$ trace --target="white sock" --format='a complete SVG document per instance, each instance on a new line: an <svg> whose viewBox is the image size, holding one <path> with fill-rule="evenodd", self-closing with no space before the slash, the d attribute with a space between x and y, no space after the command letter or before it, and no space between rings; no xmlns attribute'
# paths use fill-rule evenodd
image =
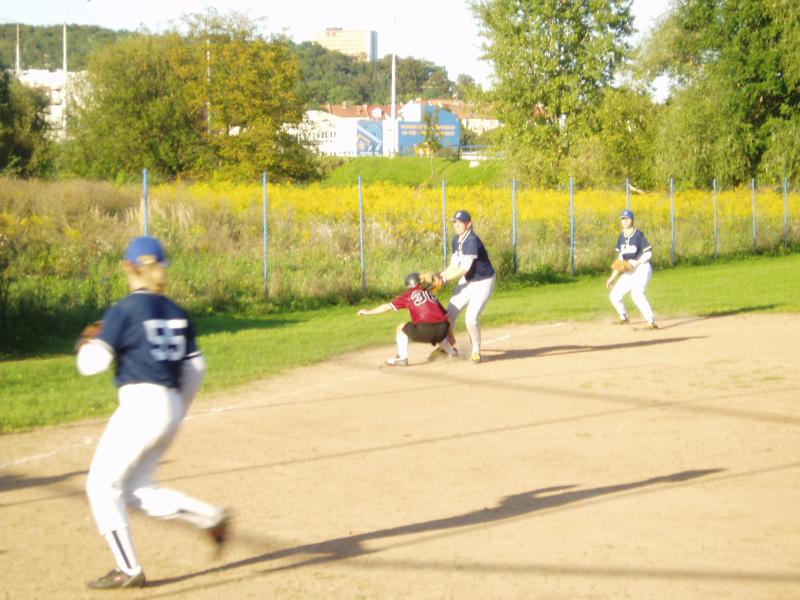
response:
<svg viewBox="0 0 800 600"><path fill-rule="evenodd" d="M452 356L456 353L454 349L447 339L446 338L440 342L439 343L439 347L445 351L448 355Z"/></svg>
<svg viewBox="0 0 800 600"><path fill-rule="evenodd" d="M471 340L472 346L472 354L479 354L481 346L481 334L479 324L467 322L466 324L469 335Z"/></svg>
<svg viewBox="0 0 800 600"><path fill-rule="evenodd" d="M108 533L104 536L114 556L118 568L128 575L137 575L142 569L135 552L129 528L125 527L120 529L114 530Z"/></svg>
<svg viewBox="0 0 800 600"><path fill-rule="evenodd" d="M396 336L397 354L400 359L408 359L408 353L409 339L407 335L403 332L399 332Z"/></svg>

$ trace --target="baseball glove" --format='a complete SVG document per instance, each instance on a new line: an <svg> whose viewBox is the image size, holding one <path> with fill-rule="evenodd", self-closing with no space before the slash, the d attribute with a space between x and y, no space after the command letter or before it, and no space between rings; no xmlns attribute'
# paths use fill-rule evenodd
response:
<svg viewBox="0 0 800 600"><path fill-rule="evenodd" d="M620 273L630 272L634 270L634 266L630 262L618 259L615 259L612 263L612 269Z"/></svg>
<svg viewBox="0 0 800 600"><path fill-rule="evenodd" d="M444 282L439 274L432 272L424 272L420 274L420 283L425 289L430 291L435 294L442 290L444 287Z"/></svg>
<svg viewBox="0 0 800 600"><path fill-rule="evenodd" d="M98 320L86 326L81 333L75 345L75 351L78 352L83 345L98 337L103 329L103 320Z"/></svg>

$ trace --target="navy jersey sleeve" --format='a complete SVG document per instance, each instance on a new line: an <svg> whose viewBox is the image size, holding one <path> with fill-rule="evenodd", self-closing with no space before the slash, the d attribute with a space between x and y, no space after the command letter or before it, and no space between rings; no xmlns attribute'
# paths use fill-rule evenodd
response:
<svg viewBox="0 0 800 600"><path fill-rule="evenodd" d="M476 235L472 234L467 236L463 242L461 247L462 255L469 257L477 258L479 255L479 241Z"/></svg>
<svg viewBox="0 0 800 600"><path fill-rule="evenodd" d="M126 328L126 324L127 320L125 311L122 308L120 302L110 308L103 317L103 326L100 334L97 338L101 341L116 355L123 344L123 339Z"/></svg>
<svg viewBox="0 0 800 600"><path fill-rule="evenodd" d="M201 353L200 349L197 343L195 326L193 321L186 315L187 323L186 333L187 343L186 353L183 359L188 359L198 355Z"/></svg>
<svg viewBox="0 0 800 600"><path fill-rule="evenodd" d="M639 231L641 235L640 241L640 245L639 245L641 253L645 252L652 249L651 245L643 232Z"/></svg>

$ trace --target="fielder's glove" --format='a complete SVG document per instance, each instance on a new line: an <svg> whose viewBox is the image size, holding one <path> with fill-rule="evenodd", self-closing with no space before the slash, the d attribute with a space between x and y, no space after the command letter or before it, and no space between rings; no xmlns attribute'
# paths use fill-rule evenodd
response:
<svg viewBox="0 0 800 600"><path fill-rule="evenodd" d="M98 337L103 329L103 320L98 320L86 326L81 333L75 345L75 351L78 352L83 345Z"/></svg>
<svg viewBox="0 0 800 600"><path fill-rule="evenodd" d="M612 263L612 269L617 272L621 273L632 272L635 268L630 262L618 259L615 259Z"/></svg>
<svg viewBox="0 0 800 600"><path fill-rule="evenodd" d="M444 287L444 282L442 278L439 274L432 272L424 272L420 274L420 283L425 289L430 291L435 294L441 291Z"/></svg>

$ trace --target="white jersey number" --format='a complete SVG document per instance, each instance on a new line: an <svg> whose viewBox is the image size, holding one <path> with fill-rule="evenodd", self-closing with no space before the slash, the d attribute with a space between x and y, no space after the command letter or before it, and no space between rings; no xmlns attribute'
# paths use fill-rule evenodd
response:
<svg viewBox="0 0 800 600"><path fill-rule="evenodd" d="M147 337L151 345L150 351L154 359L158 361L180 361L186 353L186 339L182 332L186 329L188 324L186 319L172 319L168 320L158 319L143 321Z"/></svg>

